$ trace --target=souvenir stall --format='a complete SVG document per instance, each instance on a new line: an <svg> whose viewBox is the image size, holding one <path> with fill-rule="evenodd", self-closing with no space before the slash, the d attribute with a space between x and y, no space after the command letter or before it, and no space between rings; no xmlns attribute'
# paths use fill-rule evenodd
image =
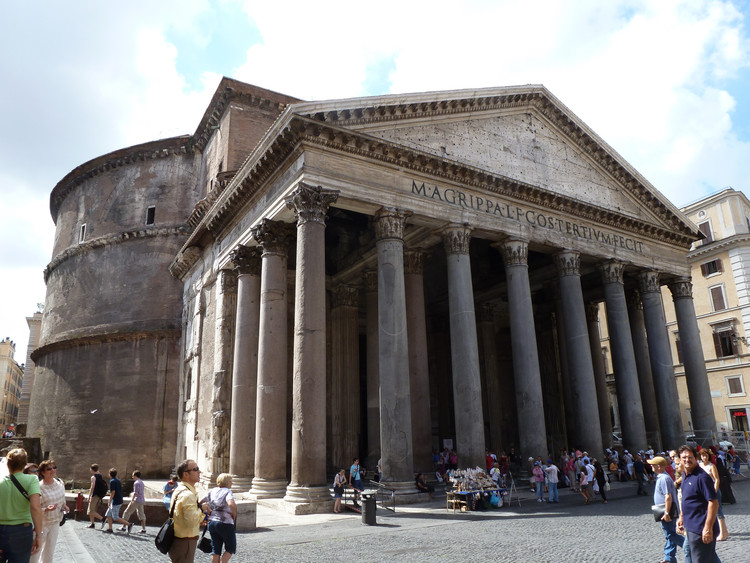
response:
<svg viewBox="0 0 750 563"><path fill-rule="evenodd" d="M453 486L447 493L447 509L466 511L484 510L491 508L498 508L508 503L508 490L504 481L496 482L482 469L478 467L474 469L453 470L447 473L445 481Z"/></svg>

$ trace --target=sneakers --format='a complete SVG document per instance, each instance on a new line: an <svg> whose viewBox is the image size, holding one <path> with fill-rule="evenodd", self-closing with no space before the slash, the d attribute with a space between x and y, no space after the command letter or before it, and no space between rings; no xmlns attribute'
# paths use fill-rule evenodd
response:
<svg viewBox="0 0 750 563"><path fill-rule="evenodd" d="M119 531L123 531L123 533L127 529L125 525L122 526L117 529Z"/></svg>
<svg viewBox="0 0 750 563"><path fill-rule="evenodd" d="M86 528L95 528L95 524L94 523L90 523Z"/></svg>
<svg viewBox="0 0 750 563"><path fill-rule="evenodd" d="M132 522L128 524L127 529L127 533L130 534L134 524Z"/></svg>
<svg viewBox="0 0 750 563"><path fill-rule="evenodd" d="M104 530L104 533L113 534L113 530L111 529L106 529L108 530Z"/></svg>
<svg viewBox="0 0 750 563"><path fill-rule="evenodd" d="M142 534L146 534L147 532L147 530L143 529L138 532L138 533Z"/></svg>

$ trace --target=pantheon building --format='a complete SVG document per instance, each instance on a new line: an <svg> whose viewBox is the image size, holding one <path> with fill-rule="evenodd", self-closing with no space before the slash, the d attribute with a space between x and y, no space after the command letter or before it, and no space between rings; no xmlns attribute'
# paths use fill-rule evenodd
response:
<svg viewBox="0 0 750 563"><path fill-rule="evenodd" d="M674 447L685 441L662 300L662 286L668 286L675 304L694 430L714 431L715 423L695 316L686 253L702 235L682 213L543 86L502 87L308 102L224 78L194 134L124 148L81 165L60 181L51 194L51 209L57 228L53 257L45 272L48 290L30 409L29 434L42 436L44 450L85 479L89 462L163 476L182 458L195 458L209 481L223 471L236 475L234 487L258 498L281 498L294 513L321 510L330 504L329 477L357 457L371 470L380 458L385 481L398 491L412 491L414 472L432 469L432 451L448 445L458 452L461 467L484 465L485 449L514 451L525 458L576 446L598 455L612 442L613 407L617 409L625 448ZM604 310L612 355L617 404L610 404L600 339L599 312ZM658 430L647 433L644 405L657 404Z"/></svg>

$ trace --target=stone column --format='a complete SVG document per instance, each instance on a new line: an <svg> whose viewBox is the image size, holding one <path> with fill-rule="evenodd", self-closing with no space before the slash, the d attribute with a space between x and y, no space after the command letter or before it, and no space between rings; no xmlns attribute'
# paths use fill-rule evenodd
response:
<svg viewBox="0 0 750 563"><path fill-rule="evenodd" d="M265 219L251 230L252 235L262 248L261 297L260 309L255 439L256 445L255 468L250 494L255 498L281 498L286 491L287 475L286 453L287 449L287 376L288 372L287 349L287 252L293 233L293 227L286 223Z"/></svg>
<svg viewBox="0 0 750 563"><path fill-rule="evenodd" d="M295 513L327 512L331 510L332 504L326 472L326 327L325 246L325 227L326 211L339 195L335 192L300 184L285 202L297 215L297 236L293 362L292 435L291 480L284 498L288 510Z"/></svg>
<svg viewBox="0 0 750 563"><path fill-rule="evenodd" d="M680 414L679 399L674 372L674 366L661 296L661 289L658 272L644 271L638 277L641 296L654 384L663 448L677 448L684 443L685 437Z"/></svg>
<svg viewBox="0 0 750 563"><path fill-rule="evenodd" d="M415 472L431 473L433 469L432 456L432 426L431 422L429 372L425 310L423 269L426 253L419 250L409 250L404 253L404 273L407 325L409 361L413 459Z"/></svg>
<svg viewBox="0 0 750 563"><path fill-rule="evenodd" d="M543 400L534 317L528 270L528 240L509 238L494 245L502 252L505 268L508 291L508 304L511 329L511 339L520 447L518 452L522 459L532 456L546 455L548 451Z"/></svg>
<svg viewBox="0 0 750 563"><path fill-rule="evenodd" d="M240 246L231 252L231 259L234 264L237 277L237 309L232 384L230 450L229 472L233 475L232 489L239 492L247 491L250 487L254 473L255 455L255 414L258 356L258 344L260 289L260 252L254 248Z"/></svg>
<svg viewBox="0 0 750 563"><path fill-rule="evenodd" d="M454 396L454 412L456 431L456 448L462 467L484 467L485 457L484 422L482 410L482 398L475 311L469 249L471 230L468 226L455 224L447 227L442 233L447 265L452 367L452 377Z"/></svg>
<svg viewBox="0 0 750 563"><path fill-rule="evenodd" d="M414 486L408 339L406 312L403 252L403 233L407 213L393 208L382 208L375 214L374 221L378 259L379 373L380 389L381 451L383 480L401 493L413 492Z"/></svg>
<svg viewBox="0 0 750 563"><path fill-rule="evenodd" d="M617 393L624 447L632 452L644 448L647 444L645 427L636 364L624 290L623 274L624 266L622 262L611 260L598 265L602 273L613 362L613 368Z"/></svg>
<svg viewBox="0 0 750 563"><path fill-rule="evenodd" d="M554 255L558 273L563 321L565 329L565 340L576 425L578 430L576 434L581 441L583 447L596 457L600 457L603 452L597 393L580 275L580 254L573 251L565 250Z"/></svg>
<svg viewBox="0 0 750 563"><path fill-rule="evenodd" d="M601 337L599 326L599 303L591 302L586 305L586 313L588 328L589 344L594 372L594 379L596 390L599 420L603 446L608 447L612 445L612 422L610 414L610 400L606 380L606 370L602 354Z"/></svg>
<svg viewBox="0 0 750 563"><path fill-rule="evenodd" d="M699 437L710 436L716 431L716 424L714 411L699 332L692 294L692 285L689 278L681 278L668 285L673 297L681 344L682 356L694 430Z"/></svg>
<svg viewBox="0 0 750 563"><path fill-rule="evenodd" d="M227 471L229 463L230 437L231 388L234 335L237 295L237 278L232 270L220 270L217 275L216 286L216 314L214 344L214 371L211 398L212 420L211 419L210 447L211 471L202 475L202 481L213 484L220 473Z"/></svg>
<svg viewBox="0 0 750 563"><path fill-rule="evenodd" d="M482 353L482 366L486 391L489 419L489 442L491 450L498 455L503 447L502 432L502 424L504 415L503 408L503 391L501 387L495 327L495 319L496 305L484 303L478 308L478 330Z"/></svg>
<svg viewBox="0 0 750 563"><path fill-rule="evenodd" d="M358 322L359 300L359 291L357 287L342 284L333 289L331 297L331 330L332 334L331 351L331 403L332 411L329 416L331 423L331 460L335 468L349 468L352 458L359 457L360 410L359 361L359 329Z"/></svg>
<svg viewBox="0 0 750 563"><path fill-rule="evenodd" d="M366 355L367 383L367 436L368 442L367 467L375 467L380 457L380 393L378 359L379 354L378 335L378 275L377 270L366 270L363 275L365 291L366 311Z"/></svg>
<svg viewBox="0 0 750 563"><path fill-rule="evenodd" d="M648 343L642 303L640 293L636 290L630 296L628 300L629 317L630 321L642 404L648 443L658 451L662 451L662 443L658 412Z"/></svg>

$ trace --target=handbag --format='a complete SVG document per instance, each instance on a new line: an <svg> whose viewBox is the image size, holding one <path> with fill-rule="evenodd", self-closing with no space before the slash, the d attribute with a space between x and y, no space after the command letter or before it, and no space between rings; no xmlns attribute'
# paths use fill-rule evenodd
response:
<svg viewBox="0 0 750 563"><path fill-rule="evenodd" d="M651 510L654 517L655 522L660 522L665 513L665 504L660 504L656 505L652 505ZM673 520L679 516L677 505L673 502L670 508L670 512L669 517Z"/></svg>
<svg viewBox="0 0 750 563"><path fill-rule="evenodd" d="M169 517L161 526L154 540L156 548L163 554L168 554L169 550L170 550L174 540L174 522L173 518L177 499L182 492L182 490L175 498L170 510Z"/></svg>
<svg viewBox="0 0 750 563"><path fill-rule="evenodd" d="M205 526L201 535L201 537L197 545L198 549L204 553L208 554L212 552L212 542L210 538L205 537L207 526Z"/></svg>

